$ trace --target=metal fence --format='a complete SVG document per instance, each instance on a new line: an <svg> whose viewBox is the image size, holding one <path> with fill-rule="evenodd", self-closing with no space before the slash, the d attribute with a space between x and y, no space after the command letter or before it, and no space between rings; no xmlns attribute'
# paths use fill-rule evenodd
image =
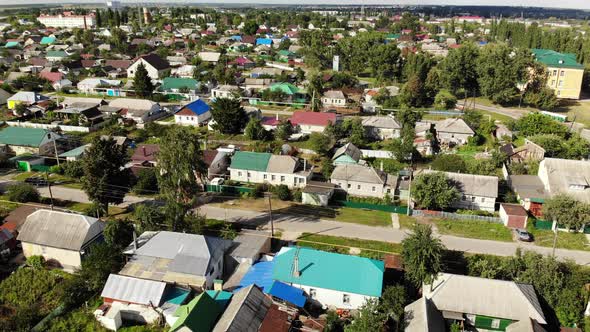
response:
<svg viewBox="0 0 590 332"><path fill-rule="evenodd" d="M423 210L411 210L411 214L414 216L419 216L431 218L441 218L463 220L470 220L491 222L498 223L504 223L499 217L483 216L474 215L466 214L461 214L441 211Z"/></svg>
<svg viewBox="0 0 590 332"><path fill-rule="evenodd" d="M241 194L246 193L250 193L254 191L254 189L252 188L236 186L220 185L206 185L206 192L213 192L239 196Z"/></svg>
<svg viewBox="0 0 590 332"><path fill-rule="evenodd" d="M538 220L534 220L533 224L536 229L547 230L551 230L553 226L553 223L554 222L545 220L537 219Z"/></svg>

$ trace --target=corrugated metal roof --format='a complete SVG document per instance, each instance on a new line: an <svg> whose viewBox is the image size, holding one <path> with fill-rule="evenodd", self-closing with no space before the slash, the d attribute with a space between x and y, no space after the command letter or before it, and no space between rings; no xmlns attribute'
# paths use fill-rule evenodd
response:
<svg viewBox="0 0 590 332"><path fill-rule="evenodd" d="M212 331L214 332L257 332L272 302L255 284L248 287L241 289L234 294L230 303Z"/></svg>
<svg viewBox="0 0 590 332"><path fill-rule="evenodd" d="M254 284L258 286L263 289L269 289L273 282L273 271L274 261L268 261L266 262L259 262L252 265L248 271L244 276L240 282L240 287L246 287Z"/></svg>
<svg viewBox="0 0 590 332"><path fill-rule="evenodd" d="M231 168L241 170L249 170L265 172L272 154L268 153L247 152L243 151L237 151L231 159Z"/></svg>
<svg viewBox="0 0 590 332"><path fill-rule="evenodd" d="M38 210L28 216L25 223L21 229L18 236L18 241L52 247L79 251L89 242L101 234L104 228L104 223L100 222L98 219L78 214L47 210Z"/></svg>
<svg viewBox="0 0 590 332"><path fill-rule="evenodd" d="M101 294L101 297L108 298L121 301L147 305L151 304L155 306L159 306L165 291L166 283L162 282L142 279L118 275L114 274L110 274Z"/></svg>
<svg viewBox="0 0 590 332"><path fill-rule="evenodd" d="M266 293L283 300L293 304L299 307L303 307L306 302L306 298L304 294L303 295L303 290L286 284L275 280L270 288Z"/></svg>
<svg viewBox="0 0 590 332"><path fill-rule="evenodd" d="M188 304L179 307L174 314L178 318L170 329L170 332L178 331L184 327L188 328L192 331L196 332L205 331L211 331L219 315L224 311L205 291L192 300Z"/></svg>
<svg viewBox="0 0 590 332"><path fill-rule="evenodd" d="M14 145L21 146L39 147L44 138L48 133L48 131L44 129L31 128L13 127L8 127L0 131L0 144Z"/></svg>

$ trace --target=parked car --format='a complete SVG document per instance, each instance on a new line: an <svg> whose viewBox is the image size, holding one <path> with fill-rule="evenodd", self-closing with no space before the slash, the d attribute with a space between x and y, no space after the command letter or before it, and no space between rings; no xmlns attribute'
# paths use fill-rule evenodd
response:
<svg viewBox="0 0 590 332"><path fill-rule="evenodd" d="M532 235L525 230L521 229L516 229L515 231L518 237L519 242L520 241L527 242L532 242L533 240L533 239Z"/></svg>

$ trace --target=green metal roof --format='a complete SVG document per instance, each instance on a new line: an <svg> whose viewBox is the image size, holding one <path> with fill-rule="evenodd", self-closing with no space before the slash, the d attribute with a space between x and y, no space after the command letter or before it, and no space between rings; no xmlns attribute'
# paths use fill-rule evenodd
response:
<svg viewBox="0 0 590 332"><path fill-rule="evenodd" d="M78 157L82 155L86 150L89 146L89 144L87 144L65 152L59 155L59 157Z"/></svg>
<svg viewBox="0 0 590 332"><path fill-rule="evenodd" d="M384 269L384 263L381 261L355 256L327 252L304 248L285 247L274 257L273 279L288 283L299 284L307 286L377 297L381 297ZM293 270L294 258L297 253L300 277L294 276Z"/></svg>
<svg viewBox="0 0 590 332"><path fill-rule="evenodd" d="M163 91L170 91L168 90L187 88L191 90L195 90L199 84L197 80L190 78L181 78L171 77L167 77L163 79L162 86L159 88Z"/></svg>
<svg viewBox="0 0 590 332"><path fill-rule="evenodd" d="M294 55L294 53L288 50L280 50L278 53L279 55L284 56L290 56Z"/></svg>
<svg viewBox="0 0 590 332"><path fill-rule="evenodd" d="M284 93L288 95L292 95L297 93L300 91L297 87L290 83L280 82L282 83L276 83L270 86L271 91L275 91L279 90L284 92Z"/></svg>
<svg viewBox="0 0 590 332"><path fill-rule="evenodd" d="M54 43L56 40L56 38L52 37L43 37L40 42L41 45L45 45Z"/></svg>
<svg viewBox="0 0 590 332"><path fill-rule="evenodd" d="M12 127L8 127L0 131L0 144L14 145L18 146L39 147L44 138L48 131L44 129L30 128Z"/></svg>
<svg viewBox="0 0 590 332"><path fill-rule="evenodd" d="M577 62L575 54L569 53L560 53L552 50L544 49L532 49L532 53L535 55L536 60L544 64L549 67L566 68L582 69L585 67L583 65Z"/></svg>
<svg viewBox="0 0 590 332"><path fill-rule="evenodd" d="M20 45L19 42L14 41L10 41L5 44L6 49L7 48L11 48L18 47Z"/></svg>
<svg viewBox="0 0 590 332"><path fill-rule="evenodd" d="M231 159L231 168L234 169L260 171L264 172L267 168L267 166L272 154L268 153L247 152L237 151Z"/></svg>
<svg viewBox="0 0 590 332"><path fill-rule="evenodd" d="M217 319L224 310L205 292L203 292L188 303L179 307L174 314L178 319L170 329L170 332L176 331L185 326L194 332L210 332L213 328Z"/></svg>
<svg viewBox="0 0 590 332"><path fill-rule="evenodd" d="M399 39L401 36L401 34L397 33L391 33L386 35L386 39Z"/></svg>
<svg viewBox="0 0 590 332"><path fill-rule="evenodd" d="M64 57L62 58L68 57L68 54L64 51L47 51L46 57Z"/></svg>

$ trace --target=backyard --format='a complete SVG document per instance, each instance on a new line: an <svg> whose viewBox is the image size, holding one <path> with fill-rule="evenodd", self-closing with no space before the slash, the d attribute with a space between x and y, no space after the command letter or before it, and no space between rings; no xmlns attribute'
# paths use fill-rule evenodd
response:
<svg viewBox="0 0 590 332"><path fill-rule="evenodd" d="M513 242L511 230L502 224L493 222L470 220L435 219L434 222L440 234L478 239L511 242Z"/></svg>

